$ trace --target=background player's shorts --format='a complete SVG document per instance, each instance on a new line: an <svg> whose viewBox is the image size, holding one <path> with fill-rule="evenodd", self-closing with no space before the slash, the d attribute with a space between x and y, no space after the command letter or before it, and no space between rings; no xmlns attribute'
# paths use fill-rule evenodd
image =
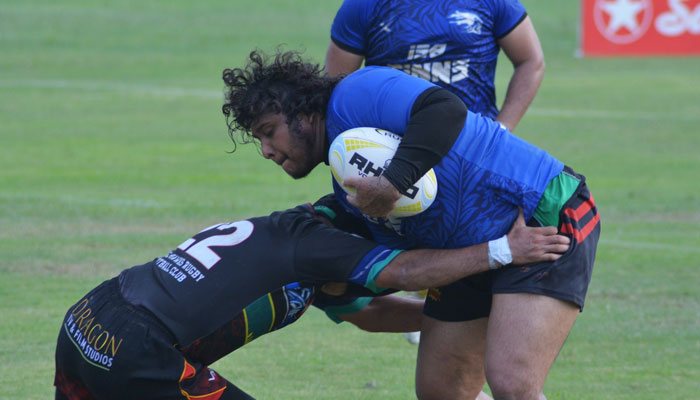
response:
<svg viewBox="0 0 700 400"><path fill-rule="evenodd" d="M61 327L57 344L55 382L57 399L187 399L194 398L206 400L251 398L206 366L187 360L177 348L174 337L160 321L144 308L134 306L124 300L119 291L118 280L114 278L101 284L68 310Z"/></svg>
<svg viewBox="0 0 700 400"><path fill-rule="evenodd" d="M593 198L588 189L583 176L573 173L568 167L566 172L574 174L580 181L573 194L564 204L559 214L559 232L572 240L569 250L556 261L505 267L466 278L449 285L429 290L423 314L438 320L451 322L472 320L487 317L490 313L492 294L505 293L530 293L548 296L573 303L582 310L591 276L600 232L600 220ZM535 218L527 223L531 226L540 226Z"/></svg>

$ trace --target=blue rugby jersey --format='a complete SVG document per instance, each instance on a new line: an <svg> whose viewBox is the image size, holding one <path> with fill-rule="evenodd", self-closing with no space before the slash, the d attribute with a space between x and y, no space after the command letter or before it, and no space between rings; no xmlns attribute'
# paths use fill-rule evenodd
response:
<svg viewBox="0 0 700 400"><path fill-rule="evenodd" d="M382 222L364 217L378 242L393 248L454 248L476 244L497 238L507 233L518 213L518 207L522 207L526 220L531 217L549 181L563 170L563 164L552 156L512 134L491 119L469 112L459 137L449 152L434 168L438 183L438 191L434 203L425 211L415 216L402 219L399 236ZM351 74L342 80L333 91L327 108L326 134L329 142L346 130L357 127L375 127L403 135L410 118L410 113L414 102L421 93L434 85L426 81L387 67L366 67ZM334 181L334 193L345 208L357 215L362 215L346 201L344 190Z"/></svg>
<svg viewBox="0 0 700 400"><path fill-rule="evenodd" d="M335 17L331 30L331 40L344 50L364 56L366 65L380 65L389 66L430 81L448 89L463 99L469 110L494 118L498 112L494 86L496 65L500 48L497 41L517 26L526 16L526 9L516 0L345 0Z"/></svg>

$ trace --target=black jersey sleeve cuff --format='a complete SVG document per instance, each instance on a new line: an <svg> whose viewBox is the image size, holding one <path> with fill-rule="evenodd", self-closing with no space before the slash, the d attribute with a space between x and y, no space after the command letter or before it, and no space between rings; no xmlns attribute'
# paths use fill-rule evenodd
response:
<svg viewBox="0 0 700 400"><path fill-rule="evenodd" d="M331 36L331 41L337 46L341 49L343 50L357 55L364 56L364 54L363 50L357 49L339 41L339 40Z"/></svg>
<svg viewBox="0 0 700 400"><path fill-rule="evenodd" d="M521 17L512 27L502 34L500 36L496 37L496 40L499 40L511 33L514 29L520 25L524 19L528 16L527 12L525 12Z"/></svg>

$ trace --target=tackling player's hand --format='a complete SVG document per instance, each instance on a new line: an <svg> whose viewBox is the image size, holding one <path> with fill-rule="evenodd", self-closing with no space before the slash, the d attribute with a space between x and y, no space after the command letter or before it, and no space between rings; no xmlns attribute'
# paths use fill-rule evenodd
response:
<svg viewBox="0 0 700 400"><path fill-rule="evenodd" d="M512 264L520 265L525 264L544 261L554 261L561 257L562 253L566 252L569 248L570 240L568 237L558 234L556 227L526 227L522 209L520 209L519 214L510 231L507 235L509 245L513 259Z"/></svg>
<svg viewBox="0 0 700 400"><path fill-rule="evenodd" d="M349 203L357 208L365 215L376 218L386 218L394 208L401 195L397 189L383 176L377 177L353 178L348 178L343 181L344 186L355 189L356 195L347 194L347 199Z"/></svg>

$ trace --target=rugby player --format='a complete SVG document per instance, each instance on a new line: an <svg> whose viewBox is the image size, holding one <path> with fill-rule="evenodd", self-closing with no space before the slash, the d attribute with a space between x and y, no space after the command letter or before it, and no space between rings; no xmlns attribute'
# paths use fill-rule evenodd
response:
<svg viewBox="0 0 700 400"><path fill-rule="evenodd" d="M499 256L498 239L508 230L522 208L529 225L555 227L572 239L571 249L559 260L491 271L431 290L426 301L417 366L416 390L420 399L475 398L487 380L495 398L541 399L545 378L583 306L591 276L600 229L599 214L583 177L543 150L515 136L497 122L467 110L463 102L452 93L429 82L386 67L369 66L342 78L326 76L318 64L308 62L295 52L279 52L272 58L253 50L245 68L225 69L222 75L228 91L223 109L232 139L260 142L262 156L280 165L293 178L304 177L319 164L326 163L329 143L343 131L358 127L376 127L404 136L395 155L381 176L343 181L345 185L356 188L356 195L349 195L334 181L335 198L359 218L364 218L376 241L393 248L456 248L491 241L501 263L509 263L508 255ZM384 221L400 196L432 167L440 185L434 203L422 213L402 219L400 227Z"/></svg>
<svg viewBox="0 0 700 400"><path fill-rule="evenodd" d="M309 204L263 217L213 225L186 240L167 255L128 269L90 291L67 310L57 341L55 381L57 399L249 399L253 398L207 366L259 336L296 321L315 298L327 310L340 306L336 314L368 331L416 329L420 318L420 306L406 299L387 297L360 301L359 309L346 309L358 294L376 295L391 292L387 288L412 289L444 284L470 274L489 269L488 243L457 250L393 250L327 225ZM536 260L555 259L568 248L568 239L549 228L527 228L521 218L506 237L517 263ZM332 205L326 206L323 199L316 204L323 215L336 220ZM351 297L337 299L319 293L322 287L326 293Z"/></svg>
<svg viewBox="0 0 700 400"><path fill-rule="evenodd" d="M545 68L544 55L532 22L523 5L518 0L461 1L447 0L430 1L402 0L345 0L335 16L330 33L331 40L326 53L325 70L331 75L346 75L360 68L362 64L388 66L430 81L449 90L464 101L468 109L494 119L513 131L535 96L543 77ZM495 73L500 48L514 67L500 112L496 104ZM410 343L419 343L419 332L403 333ZM426 297L424 292L409 292L418 299Z"/></svg>
<svg viewBox="0 0 700 400"><path fill-rule="evenodd" d="M534 98L544 75L545 66L543 53L537 34L524 6L517 0L458 1L450 0L425 1L411 0L345 0L336 14L331 29L331 38L326 55L325 68L330 75L346 75L358 69L364 61L367 66L376 65L389 66L430 81L449 90L464 101L468 109L494 119L513 131ZM501 48L512 64L513 70L501 109L496 106L495 74L498 57Z"/></svg>

